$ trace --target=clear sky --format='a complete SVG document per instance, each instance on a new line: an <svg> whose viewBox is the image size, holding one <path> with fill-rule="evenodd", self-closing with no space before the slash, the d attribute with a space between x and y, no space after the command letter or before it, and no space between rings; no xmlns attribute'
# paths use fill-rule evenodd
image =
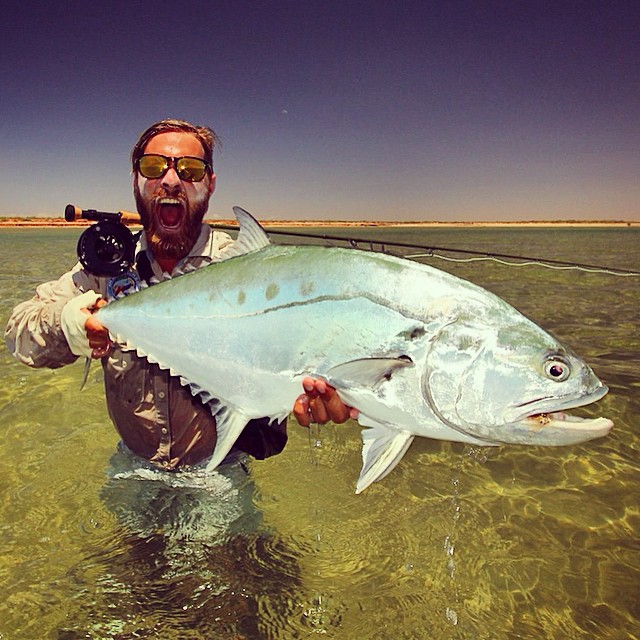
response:
<svg viewBox="0 0 640 640"><path fill-rule="evenodd" d="M212 126L223 139L223 150L214 160L219 183L209 213L228 219L235 203L263 218L294 219L483 220L552 219L640 219L640 1L600 1L312 0L178 0L71 2L12 2L3 8L0 37L0 166L2 173L0 215L62 215L65 203L103 210L133 209L128 153L139 133L158 118L177 117Z"/></svg>

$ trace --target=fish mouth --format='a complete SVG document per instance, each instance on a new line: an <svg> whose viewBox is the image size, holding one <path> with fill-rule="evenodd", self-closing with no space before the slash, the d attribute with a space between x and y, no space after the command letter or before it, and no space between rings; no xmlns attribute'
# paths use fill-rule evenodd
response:
<svg viewBox="0 0 640 640"><path fill-rule="evenodd" d="M528 409L512 422L513 432L517 442L550 446L560 446L580 443L607 435L613 427L613 422L605 417L591 418L584 418L566 413L565 410L579 407L591 404L601 399L608 391L606 385L602 385L593 392L580 398L568 398L562 399L547 397L523 403L513 408L524 408Z"/></svg>
<svg viewBox="0 0 640 640"><path fill-rule="evenodd" d="M183 201L174 197L162 197L157 200L156 207L156 218L160 226L167 231L179 230L185 217L185 209Z"/></svg>
<svg viewBox="0 0 640 640"><path fill-rule="evenodd" d="M585 418L561 412L535 414L525 418L519 423L527 426L527 428L533 431L545 429L561 429L567 431L569 438L572 431L576 435L589 435L589 439L600 437L608 434L613 426L613 422L606 418L601 417L595 418ZM558 444L567 444L563 442Z"/></svg>

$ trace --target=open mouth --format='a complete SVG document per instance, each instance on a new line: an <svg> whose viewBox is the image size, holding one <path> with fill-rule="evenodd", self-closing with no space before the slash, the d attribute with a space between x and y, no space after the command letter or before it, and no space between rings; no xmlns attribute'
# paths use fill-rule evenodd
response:
<svg viewBox="0 0 640 640"><path fill-rule="evenodd" d="M573 430L592 434L593 438L607 435L613 426L613 422L606 418L601 417L595 418L584 418L558 411L559 412L544 413L534 414L525 418L521 421L534 431L549 428L558 428L566 430Z"/></svg>
<svg viewBox="0 0 640 640"><path fill-rule="evenodd" d="M159 199L157 207L158 219L163 228L171 230L179 228L184 217L184 207L182 201L176 198L165 197L160 199Z"/></svg>
<svg viewBox="0 0 640 640"><path fill-rule="evenodd" d="M607 435L613 427L613 422L607 418L601 417L594 418L578 416L566 413L565 411L590 404L599 400L608 392L607 386L601 385L591 393L582 397L574 398L558 398L546 397L520 404L516 408L527 408L531 411L512 419L513 428L521 435L523 440L531 444L562 445L580 443Z"/></svg>

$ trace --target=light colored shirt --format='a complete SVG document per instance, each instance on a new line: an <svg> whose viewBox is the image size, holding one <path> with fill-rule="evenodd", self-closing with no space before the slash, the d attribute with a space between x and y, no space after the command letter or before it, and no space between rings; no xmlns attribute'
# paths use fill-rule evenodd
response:
<svg viewBox="0 0 640 640"><path fill-rule="evenodd" d="M215 420L208 408L174 377L157 366L116 344L110 354L102 359L108 412L123 441L130 450L161 468L172 470L184 465L198 464L212 455L216 442ZM8 322L5 333L6 344L16 358L28 366L55 368L74 362L77 358L70 350L60 324L61 309L73 297L92 289L106 298L108 278L94 276L78 265L57 280L39 285L33 298L16 306ZM286 422L269 426L267 418L251 421L237 440L235 447L259 459L280 453L286 443ZM224 259L226 249L233 244L232 238L203 224L198 238L189 254L176 265L176 270L192 267L199 268ZM162 269L147 248L146 237L142 232L136 247L136 266L144 253L155 277L163 279Z"/></svg>

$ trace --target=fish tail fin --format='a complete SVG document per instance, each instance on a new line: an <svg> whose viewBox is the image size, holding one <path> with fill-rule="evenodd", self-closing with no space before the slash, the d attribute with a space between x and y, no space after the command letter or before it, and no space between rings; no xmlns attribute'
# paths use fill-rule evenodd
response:
<svg viewBox="0 0 640 640"><path fill-rule="evenodd" d="M363 465L356 487L356 494L360 493L374 482L381 479L391 472L401 459L413 440L414 435L407 431L399 431L390 429L381 424L376 424L362 431L363 447L362 453Z"/></svg>

